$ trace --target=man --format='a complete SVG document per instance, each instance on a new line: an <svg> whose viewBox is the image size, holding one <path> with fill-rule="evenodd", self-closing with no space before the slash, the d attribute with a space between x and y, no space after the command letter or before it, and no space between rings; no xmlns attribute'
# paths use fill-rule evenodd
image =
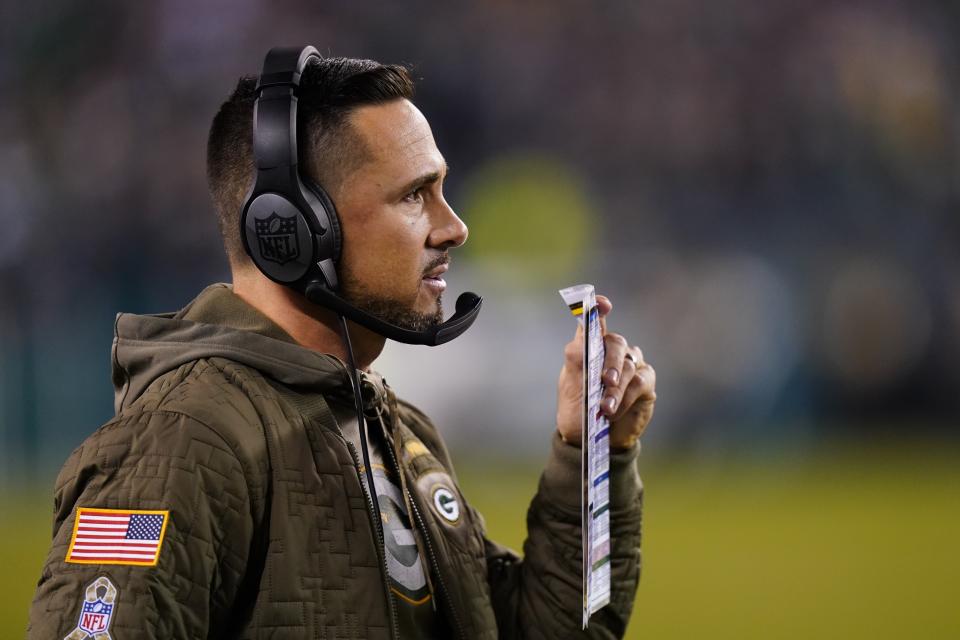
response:
<svg viewBox="0 0 960 640"><path fill-rule="evenodd" d="M371 366L384 347L385 337L351 321L349 331L361 378L361 404L369 432L370 476L361 461L362 438L336 315L260 272L245 249L238 220L254 175L251 124L257 92L254 78L242 79L213 122L208 149L208 172L234 285L212 285L178 313L150 316L118 315L113 352L117 415L74 451L57 480L53 541L31 609L31 638L562 638L581 634L580 474L582 331L569 343L558 383L557 422L552 451L530 510L524 559L486 539L482 517L461 496L443 440L425 414L401 400ZM467 228L443 198L446 165L423 115L412 103L413 82L403 68L364 60L326 59L305 68L299 86L299 150L304 173L328 192L339 214L343 243L337 271L344 299L394 325L418 332L442 322L441 297L450 251L466 242ZM621 336L607 333L603 409L611 418L611 603L592 617L586 637L617 637L625 631L639 575L641 487L635 468L639 438L651 418L655 399L653 370ZM613 305L600 296L600 312L606 316Z"/></svg>

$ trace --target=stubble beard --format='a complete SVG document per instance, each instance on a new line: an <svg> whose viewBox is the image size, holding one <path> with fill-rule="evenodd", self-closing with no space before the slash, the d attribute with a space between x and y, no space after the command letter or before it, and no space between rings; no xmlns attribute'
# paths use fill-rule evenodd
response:
<svg viewBox="0 0 960 640"><path fill-rule="evenodd" d="M439 326L443 321L442 294L438 295L435 311L426 313L417 311L403 302L370 293L364 290L349 278L345 278L343 284L343 296L350 303L368 313L386 322L407 330L421 332Z"/></svg>
<svg viewBox="0 0 960 640"><path fill-rule="evenodd" d="M386 322L407 330L420 332L437 327L443 323L442 293L437 295L435 311L423 313L413 309L413 304L367 291L349 268L345 264L341 278L343 295L348 302ZM450 263L449 254L445 251L435 256L424 268L424 275L435 268ZM420 293L419 287L423 286L422 281L417 283L418 289L414 292L413 299L417 299Z"/></svg>

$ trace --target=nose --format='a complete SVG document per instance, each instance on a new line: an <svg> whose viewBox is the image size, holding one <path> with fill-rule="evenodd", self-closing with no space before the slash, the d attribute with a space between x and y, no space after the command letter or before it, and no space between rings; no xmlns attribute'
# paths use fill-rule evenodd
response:
<svg viewBox="0 0 960 640"><path fill-rule="evenodd" d="M458 247L464 244L468 236L468 228L444 199L438 203L438 210L435 215L433 228L428 238L429 246L440 249L446 249Z"/></svg>

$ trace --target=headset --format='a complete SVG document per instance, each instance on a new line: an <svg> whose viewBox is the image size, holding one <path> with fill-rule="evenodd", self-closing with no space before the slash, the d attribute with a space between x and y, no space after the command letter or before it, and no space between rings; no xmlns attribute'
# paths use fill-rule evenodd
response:
<svg viewBox="0 0 960 640"><path fill-rule="evenodd" d="M342 251L342 234L334 203L319 184L300 174L298 169L297 108L300 77L310 61L320 62L321 56L315 47L306 46L293 48L273 48L267 53L257 85L253 116L253 150L256 178L241 209L240 232L245 250L256 267L269 279L299 291L311 302L334 311L339 317L341 336L346 347L367 484L375 509L379 506L367 444L368 436L362 408L361 388L346 318L388 338L404 343L434 346L448 342L463 334L475 321L482 303L481 297L469 291L459 295L454 316L437 326L421 331L414 331L391 324L351 304L338 294L337 264ZM374 524L383 540L380 518L374 518Z"/></svg>
<svg viewBox="0 0 960 640"><path fill-rule="evenodd" d="M298 290L311 302L329 309L383 336L404 343L434 346L445 343L463 334L474 322L480 310L483 298L471 292L460 294L454 315L445 322L422 331L414 331L391 324L351 304L337 293L339 286L336 267L342 250L342 235L334 203L321 187L298 171L297 116L298 93L301 74L311 61L319 62L322 58L315 47L306 47L274 48L267 53L257 87L253 118L253 151L257 176L242 208L240 230L245 250L259 270L270 279Z"/></svg>

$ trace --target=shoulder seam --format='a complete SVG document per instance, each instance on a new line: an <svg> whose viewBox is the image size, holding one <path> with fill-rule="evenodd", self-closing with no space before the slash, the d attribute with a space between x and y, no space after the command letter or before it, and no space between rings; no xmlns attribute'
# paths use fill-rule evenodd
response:
<svg viewBox="0 0 960 640"><path fill-rule="evenodd" d="M171 384L156 400L158 408L163 403L172 391L177 388L186 381L191 372L195 370L202 359L198 358L184 363L175 369L167 372L157 378L154 382L161 379L165 376L171 373L182 371L183 378L175 384Z"/></svg>

